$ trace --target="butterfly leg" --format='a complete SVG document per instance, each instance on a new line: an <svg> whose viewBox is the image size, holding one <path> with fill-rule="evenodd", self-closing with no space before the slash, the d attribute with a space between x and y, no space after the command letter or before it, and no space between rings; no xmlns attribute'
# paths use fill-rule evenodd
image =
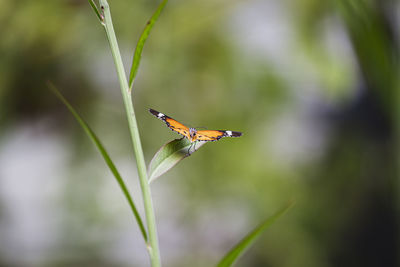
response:
<svg viewBox="0 0 400 267"><path fill-rule="evenodd" d="M197 141L194 142L194 147L193 152L197 151L196 150L196 147Z"/></svg>
<svg viewBox="0 0 400 267"><path fill-rule="evenodd" d="M187 151L186 156L190 156L191 155L190 151L193 145L193 143L191 143L191 144Z"/></svg>
<svg viewBox="0 0 400 267"><path fill-rule="evenodd" d="M191 143L190 147L189 147L187 155L189 156L196 151L196 147L197 141L193 141L195 142ZM193 152L190 153L190 151L193 146Z"/></svg>

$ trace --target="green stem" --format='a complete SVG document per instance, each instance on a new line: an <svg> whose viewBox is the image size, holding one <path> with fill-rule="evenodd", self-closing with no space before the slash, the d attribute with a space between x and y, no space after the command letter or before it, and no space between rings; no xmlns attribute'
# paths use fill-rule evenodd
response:
<svg viewBox="0 0 400 267"><path fill-rule="evenodd" d="M109 42L116 67L124 103L126 109L128 122L135 155L143 198L147 224L149 239L147 246L149 253L152 267L157 267L161 266L155 217L150 188L148 181L148 177L142 148L136 119L131 96L129 93L129 87L118 46L112 22L109 6L106 0L99 0L104 17L104 25Z"/></svg>

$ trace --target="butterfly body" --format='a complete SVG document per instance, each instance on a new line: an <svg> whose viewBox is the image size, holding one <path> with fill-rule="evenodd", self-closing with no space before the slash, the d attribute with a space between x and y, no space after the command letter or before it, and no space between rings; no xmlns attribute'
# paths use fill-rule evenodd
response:
<svg viewBox="0 0 400 267"><path fill-rule="evenodd" d="M238 137L242 135L241 132L222 130L198 130L194 128L188 127L166 115L153 109L149 109L150 113L151 113L158 118L165 122L168 127L172 130L182 135L188 139L192 143L199 141L216 141L224 137Z"/></svg>

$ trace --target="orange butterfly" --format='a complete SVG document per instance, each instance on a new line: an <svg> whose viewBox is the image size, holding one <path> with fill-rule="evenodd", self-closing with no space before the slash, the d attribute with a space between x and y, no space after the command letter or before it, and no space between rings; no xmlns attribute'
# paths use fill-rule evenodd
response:
<svg viewBox="0 0 400 267"><path fill-rule="evenodd" d="M196 141L216 141L224 137L240 137L243 133L235 131L217 130L196 130L195 128L191 128L184 125L177 121L162 113L152 109L149 109L150 113L151 113L158 118L164 121L169 128L174 131L182 135L188 139L192 144Z"/></svg>

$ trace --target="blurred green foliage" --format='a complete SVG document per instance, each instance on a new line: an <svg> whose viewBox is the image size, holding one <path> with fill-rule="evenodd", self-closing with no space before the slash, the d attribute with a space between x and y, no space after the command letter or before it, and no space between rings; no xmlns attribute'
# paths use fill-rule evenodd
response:
<svg viewBox="0 0 400 267"><path fill-rule="evenodd" d="M399 107L398 16L399 3L393 0L321 1L316 0L280 1L177 0L169 2L146 43L134 90L134 101L146 157L150 159L160 146L177 136L151 117L146 109L155 108L191 126L243 131L243 137L207 144L152 185L160 230L161 253L166 266L208 266L214 264L237 240L268 215L294 198L298 204L268 231L240 262L237 266L398 266L399 209L398 190ZM131 264L139 266L145 252L142 244L131 247L136 225L130 221L129 209L94 148L64 108L45 87L46 80L51 80L86 119L102 140L133 190L138 194L129 136L115 72L103 31L87 2L75 0L51 1L0 1L0 118L0 139L17 125L33 123L47 118L50 122L43 134L56 134L63 137L67 159L60 195L48 201L57 212L47 215L59 223L51 248L38 262L17 261L23 246L13 248L14 255L5 243L0 244L0 266L127 266L126 260L105 253L123 236L125 249L113 255L134 255ZM127 69L132 59L135 43L159 1L110 1L116 32ZM8 202L1 196L0 235L7 224ZM105 188L113 188L114 199ZM259 37L265 43L256 45ZM172 206L175 213L166 213ZM108 229L118 229L116 234Z"/></svg>

